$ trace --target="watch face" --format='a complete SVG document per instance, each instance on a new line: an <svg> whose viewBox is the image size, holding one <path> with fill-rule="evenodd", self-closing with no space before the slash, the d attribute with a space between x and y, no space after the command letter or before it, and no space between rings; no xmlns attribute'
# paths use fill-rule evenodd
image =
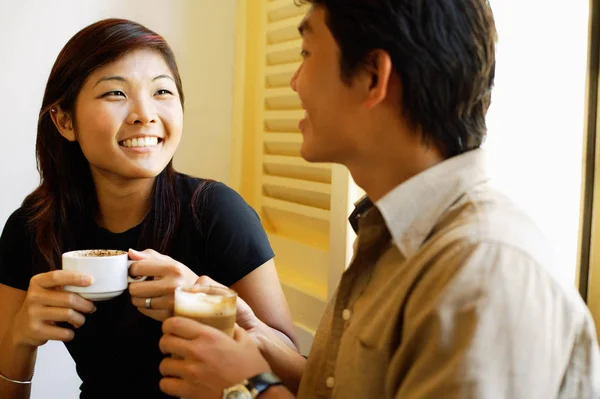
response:
<svg viewBox="0 0 600 399"><path fill-rule="evenodd" d="M252 396L246 391L236 391L238 390L230 392L225 396L225 399L252 399Z"/></svg>

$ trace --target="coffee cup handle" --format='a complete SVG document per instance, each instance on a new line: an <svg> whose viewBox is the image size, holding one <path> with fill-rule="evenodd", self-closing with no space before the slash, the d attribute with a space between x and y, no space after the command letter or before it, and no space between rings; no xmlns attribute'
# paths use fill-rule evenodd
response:
<svg viewBox="0 0 600 399"><path fill-rule="evenodd" d="M141 282L147 279L147 276L143 276L131 277L129 274L128 277L127 275L129 284L130 283L135 282ZM128 259L127 264L128 270L132 264L136 262L137 261L129 260Z"/></svg>

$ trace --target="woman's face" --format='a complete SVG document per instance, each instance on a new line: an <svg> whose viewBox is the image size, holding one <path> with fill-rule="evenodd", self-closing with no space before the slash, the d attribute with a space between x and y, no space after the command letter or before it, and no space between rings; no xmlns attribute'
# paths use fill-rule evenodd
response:
<svg viewBox="0 0 600 399"><path fill-rule="evenodd" d="M88 77L77 98L74 109L73 137L67 138L78 141L84 154L88 161L94 177L101 175L107 178L135 179L156 177L172 159L181 139L183 120L183 110L173 75L161 54L152 50L143 49L131 52L116 61L98 69Z"/></svg>

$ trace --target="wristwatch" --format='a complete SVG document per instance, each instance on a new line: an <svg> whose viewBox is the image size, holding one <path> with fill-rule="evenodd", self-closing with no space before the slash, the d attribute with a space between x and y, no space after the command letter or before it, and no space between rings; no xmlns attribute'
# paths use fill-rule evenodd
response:
<svg viewBox="0 0 600 399"><path fill-rule="evenodd" d="M283 383L277 376L272 373L267 372L261 373L242 382L224 390L223 393L222 399L255 399L262 393L271 387L277 385L282 385Z"/></svg>

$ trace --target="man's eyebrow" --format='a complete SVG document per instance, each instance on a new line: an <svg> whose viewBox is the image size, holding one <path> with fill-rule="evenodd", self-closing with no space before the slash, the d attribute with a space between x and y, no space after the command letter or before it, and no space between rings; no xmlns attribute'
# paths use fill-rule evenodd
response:
<svg viewBox="0 0 600 399"><path fill-rule="evenodd" d="M313 30L310 24L307 20L303 20L299 26L298 25L298 30L301 36L304 36L304 33L309 32L313 32Z"/></svg>

